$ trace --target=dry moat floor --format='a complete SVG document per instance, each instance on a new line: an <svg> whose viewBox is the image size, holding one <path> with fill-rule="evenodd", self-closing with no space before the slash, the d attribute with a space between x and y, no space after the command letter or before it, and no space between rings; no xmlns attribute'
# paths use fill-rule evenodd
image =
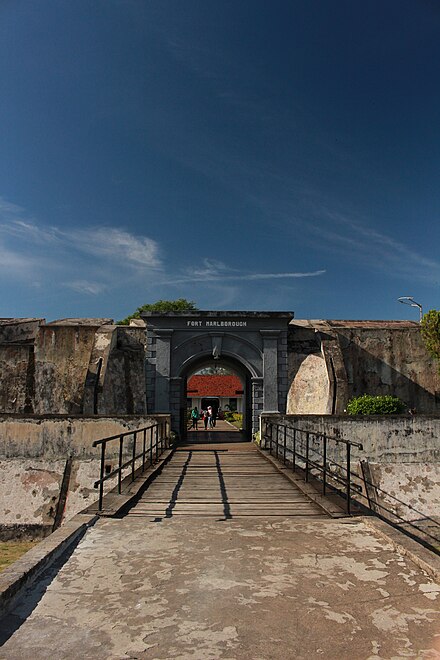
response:
<svg viewBox="0 0 440 660"><path fill-rule="evenodd" d="M0 572L15 561L31 548L36 543L33 541L8 541L4 542L0 542Z"/></svg>

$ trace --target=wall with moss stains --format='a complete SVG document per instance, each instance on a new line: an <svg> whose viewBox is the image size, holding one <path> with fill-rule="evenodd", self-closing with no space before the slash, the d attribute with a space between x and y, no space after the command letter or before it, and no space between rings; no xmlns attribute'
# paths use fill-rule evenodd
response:
<svg viewBox="0 0 440 660"><path fill-rule="evenodd" d="M94 440L145 427L168 418L167 416L119 416L115 417L47 416L30 415L22 416L0 414L0 539L19 536L27 530L38 536L50 533L54 521L66 460L73 457L70 479L64 516L65 521L97 500L97 493L92 484L99 476L100 465L99 450L91 446ZM114 443L114 452L108 451L106 464L116 465L117 443ZM130 454L132 445L129 438L126 454ZM112 488L111 479L107 487Z"/></svg>

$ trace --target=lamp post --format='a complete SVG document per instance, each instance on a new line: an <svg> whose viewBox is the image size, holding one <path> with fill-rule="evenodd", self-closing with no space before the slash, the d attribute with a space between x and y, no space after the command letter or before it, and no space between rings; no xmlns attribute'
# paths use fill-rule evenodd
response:
<svg viewBox="0 0 440 660"><path fill-rule="evenodd" d="M400 303L408 305L412 307L417 307L419 310L419 322L421 322L423 316L423 312L422 305L416 302L412 296L404 296L397 298Z"/></svg>

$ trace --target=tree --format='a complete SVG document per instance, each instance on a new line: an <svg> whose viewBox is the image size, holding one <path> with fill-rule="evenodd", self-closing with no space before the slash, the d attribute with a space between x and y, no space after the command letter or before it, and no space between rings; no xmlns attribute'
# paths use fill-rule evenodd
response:
<svg viewBox="0 0 440 660"><path fill-rule="evenodd" d="M177 312L181 311L196 310L198 309L193 301L189 301L183 298L180 298L172 301L168 300L160 300L153 303L145 304L137 308L135 312L124 319L116 323L120 325L129 325L131 319L136 319L141 318L141 313L146 311L161 312L167 312L172 311Z"/></svg>
<svg viewBox="0 0 440 660"><path fill-rule="evenodd" d="M440 311L438 310L432 309L424 315L421 322L421 334L426 348L432 357L438 361L440 361ZM439 369L440 371L440 364Z"/></svg>

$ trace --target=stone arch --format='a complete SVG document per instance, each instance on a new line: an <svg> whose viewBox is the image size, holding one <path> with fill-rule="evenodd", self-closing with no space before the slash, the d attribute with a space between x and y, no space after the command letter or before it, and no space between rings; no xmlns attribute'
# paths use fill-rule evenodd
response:
<svg viewBox="0 0 440 660"><path fill-rule="evenodd" d="M190 364L193 361L197 361L199 357L203 355L212 357L215 346L218 346L219 355L227 356L244 365L254 378L261 378L263 375L263 357L262 350L253 343L244 337L230 333L207 332L207 333L194 335L186 339L173 347L171 354L171 377L179 377L182 371L184 365Z"/></svg>
<svg viewBox="0 0 440 660"><path fill-rule="evenodd" d="M259 392L255 384L262 380L253 376L253 368L243 360L233 356L222 354L221 358L215 361L216 365L231 369L240 379L242 383L244 392L243 421L243 426L246 438L250 439L254 428L254 414L256 413L258 404L262 404L262 392ZM180 400L179 431L182 438L185 434L186 429L182 421L185 419L187 391L187 380L194 372L206 366L212 366L213 359L211 354L201 354L188 361L182 365L179 377L175 379L176 386L179 390Z"/></svg>

